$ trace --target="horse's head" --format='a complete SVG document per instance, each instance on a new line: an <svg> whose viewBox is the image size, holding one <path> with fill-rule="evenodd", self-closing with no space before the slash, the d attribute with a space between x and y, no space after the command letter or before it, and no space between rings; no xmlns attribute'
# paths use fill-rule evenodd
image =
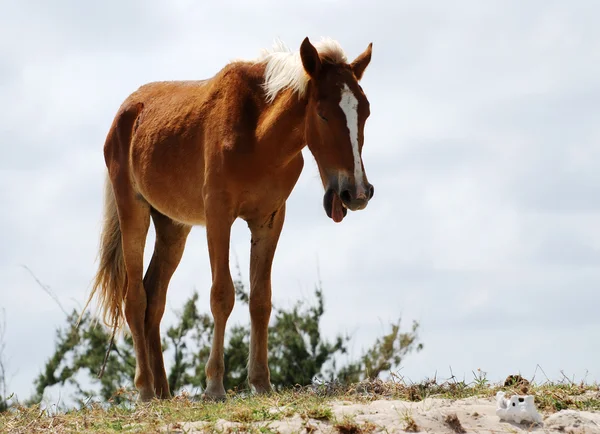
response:
<svg viewBox="0 0 600 434"><path fill-rule="evenodd" d="M364 209L374 194L374 187L368 182L361 156L364 139L364 125L370 113L369 102L361 87L358 83L371 59L372 44L351 63L328 62L320 57L315 47L306 38L301 45L300 54L303 66L310 78L307 90L308 103L307 108L305 133L307 144L317 163L322 181L325 189L324 206L327 215L336 222L341 222L349 209L354 211Z"/></svg>

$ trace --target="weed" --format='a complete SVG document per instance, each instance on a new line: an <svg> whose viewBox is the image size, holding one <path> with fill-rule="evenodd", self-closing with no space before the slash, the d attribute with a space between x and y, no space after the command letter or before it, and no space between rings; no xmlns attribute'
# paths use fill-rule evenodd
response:
<svg viewBox="0 0 600 434"><path fill-rule="evenodd" d="M466 432L456 414L452 414L447 415L444 421L453 431L459 434L463 434L466 433Z"/></svg>
<svg viewBox="0 0 600 434"><path fill-rule="evenodd" d="M354 416L349 415L345 415L341 420L335 422L333 426L340 434L365 434L373 432L376 428L376 425L368 421L361 425L355 420Z"/></svg>
<svg viewBox="0 0 600 434"><path fill-rule="evenodd" d="M411 414L407 416L404 420L405 424L404 429L404 431L409 432L418 432L419 428Z"/></svg>

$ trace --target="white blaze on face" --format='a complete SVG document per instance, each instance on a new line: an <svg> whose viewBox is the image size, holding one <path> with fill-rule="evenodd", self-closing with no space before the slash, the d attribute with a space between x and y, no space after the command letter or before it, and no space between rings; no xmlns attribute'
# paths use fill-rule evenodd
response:
<svg viewBox="0 0 600 434"><path fill-rule="evenodd" d="M345 115L350 136L350 140L354 158L354 177L357 188L364 193L363 174L360 154L359 152L358 129L358 101L354 94L345 82L341 95L340 106Z"/></svg>

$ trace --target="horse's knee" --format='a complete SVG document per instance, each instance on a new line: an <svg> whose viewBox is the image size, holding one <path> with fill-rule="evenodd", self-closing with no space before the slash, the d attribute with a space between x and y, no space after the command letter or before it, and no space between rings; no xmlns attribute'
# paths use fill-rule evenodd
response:
<svg viewBox="0 0 600 434"><path fill-rule="evenodd" d="M216 280L213 284L211 290L211 311L215 317L223 317L227 318L231 313L233 309L235 300L235 291L232 279L224 280Z"/></svg>
<svg viewBox="0 0 600 434"><path fill-rule="evenodd" d="M267 297L265 293L260 295L251 295L249 301L249 307L251 319L254 322L268 321L272 310L272 306L270 297Z"/></svg>

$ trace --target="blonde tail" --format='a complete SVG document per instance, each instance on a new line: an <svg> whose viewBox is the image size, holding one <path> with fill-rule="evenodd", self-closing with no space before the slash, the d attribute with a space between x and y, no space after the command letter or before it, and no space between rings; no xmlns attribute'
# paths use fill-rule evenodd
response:
<svg viewBox="0 0 600 434"><path fill-rule="evenodd" d="M122 327L124 318L123 307L126 285L126 273L122 247L121 232L114 192L109 177L106 175L104 197L104 214L103 225L100 242L99 257L99 266L86 307L96 293L103 322L113 329L113 337L117 330Z"/></svg>

